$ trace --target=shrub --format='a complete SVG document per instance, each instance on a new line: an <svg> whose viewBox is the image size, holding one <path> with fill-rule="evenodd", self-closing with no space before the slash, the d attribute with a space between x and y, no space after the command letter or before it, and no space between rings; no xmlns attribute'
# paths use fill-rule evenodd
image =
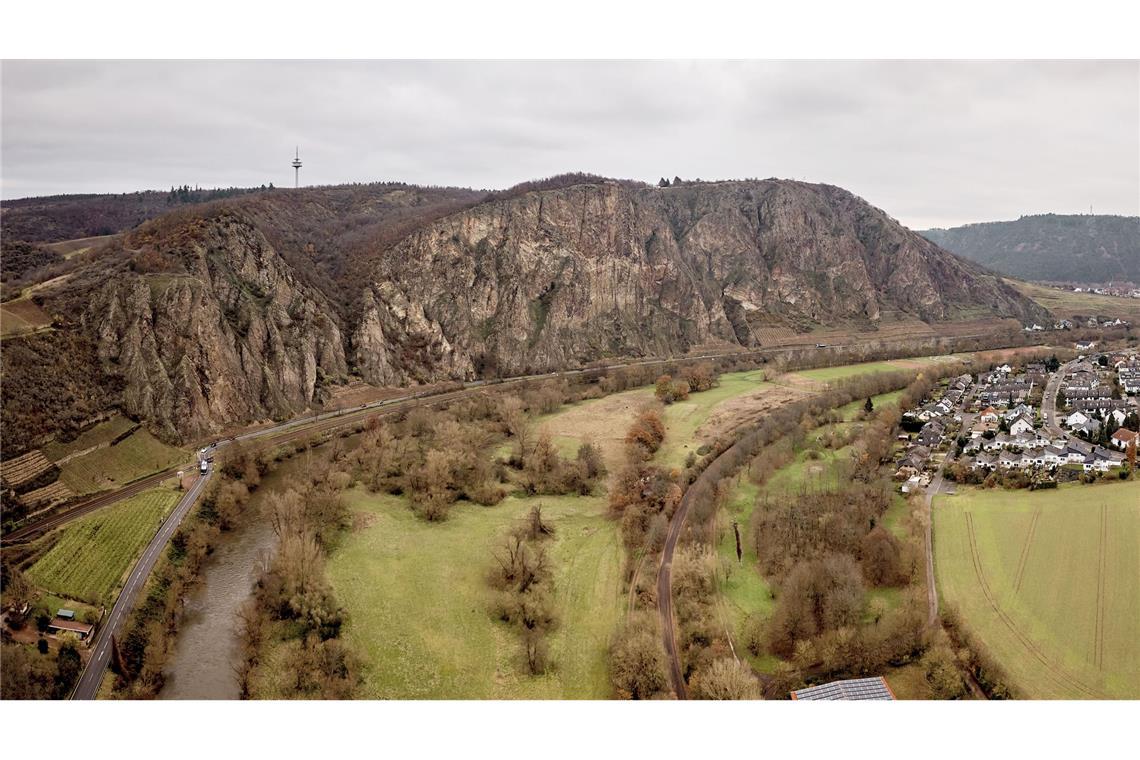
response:
<svg viewBox="0 0 1140 760"><path fill-rule="evenodd" d="M667 687L665 654L653 618L647 613L639 613L630 618L619 632L610 651L610 661L611 677L619 696L626 699L649 699L655 697Z"/></svg>

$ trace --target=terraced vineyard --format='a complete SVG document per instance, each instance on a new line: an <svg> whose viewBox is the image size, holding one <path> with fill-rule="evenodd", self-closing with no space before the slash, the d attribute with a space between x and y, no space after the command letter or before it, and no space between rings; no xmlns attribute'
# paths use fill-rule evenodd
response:
<svg viewBox="0 0 1140 760"><path fill-rule="evenodd" d="M40 505L48 505L68 500L76 494L65 484L58 480L48 485L21 495L18 499L30 509Z"/></svg>
<svg viewBox="0 0 1140 760"><path fill-rule="evenodd" d="M28 569L27 576L34 584L53 593L94 604L109 605L122 578L156 530L159 524L179 498L179 492L171 488L159 488L143 492L116 505L81 519L62 530L58 542Z"/></svg>
<svg viewBox="0 0 1140 760"><path fill-rule="evenodd" d="M3 464L3 483L8 486L17 487L34 479L51 468L52 464L40 450L34 450Z"/></svg>

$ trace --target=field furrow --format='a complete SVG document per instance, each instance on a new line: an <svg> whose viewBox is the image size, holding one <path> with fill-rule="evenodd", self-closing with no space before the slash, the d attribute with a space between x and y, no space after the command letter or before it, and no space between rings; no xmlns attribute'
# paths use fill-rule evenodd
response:
<svg viewBox="0 0 1140 760"><path fill-rule="evenodd" d="M1140 660L1134 651L1140 625L1140 483L1129 481L1090 486L1078 484L1044 492L1009 491L960 488L957 495L937 497L934 513L936 569L940 593L948 606L957 609L964 625L1004 668L1015 688L1030 698L1135 698L1140 696Z"/></svg>

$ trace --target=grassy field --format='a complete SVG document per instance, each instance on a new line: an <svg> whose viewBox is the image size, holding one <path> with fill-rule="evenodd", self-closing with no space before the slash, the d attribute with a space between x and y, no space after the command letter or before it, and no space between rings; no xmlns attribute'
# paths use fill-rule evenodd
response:
<svg viewBox="0 0 1140 760"><path fill-rule="evenodd" d="M75 239L45 244L45 247L52 249L68 258L80 254L84 253L101 244L111 239L113 235L105 235Z"/></svg>
<svg viewBox="0 0 1140 760"><path fill-rule="evenodd" d="M697 431L708 419L716 406L731 399L766 388L774 388L773 384L764 382L764 371L754 370L745 372L727 373L721 376L719 386L703 392L691 394L687 400L671 404L665 408L664 420L666 427L666 438L655 458L656 462L668 467L682 468L690 451L695 451L700 445L696 435Z"/></svg>
<svg viewBox="0 0 1140 760"><path fill-rule="evenodd" d="M748 526L760 489L744 476L739 481L725 509L719 516L717 549L722 570L719 580L725 626L731 631L738 656L748 660L758 672L770 672L778 660L770 655L754 657L744 646L745 627L750 615L765 619L771 615L775 605L770 585L758 571L756 554L748 537ZM733 522L738 523L742 542L742 560L738 562Z"/></svg>
<svg viewBox="0 0 1140 760"><path fill-rule="evenodd" d="M937 580L943 601L958 608L964 623L1005 667L1013 683L1029 698L1140 698L1140 548L1140 481L1092 486L1073 485L1042 492L960 489L957 495L936 497L934 533Z"/></svg>
<svg viewBox="0 0 1140 760"><path fill-rule="evenodd" d="M365 516L366 527L348 535L329 561L328 573L338 598L350 614L343 636L365 658L364 683L358 695L363 698L535 699L552 698L605 698L611 694L606 661L608 644L625 609L620 577L622 554L616 524L605 517L604 497L509 498L495 507L457 504L447 522L431 525L414 516L402 498L353 491L350 496L352 508ZM492 618L489 609L492 597L486 579L494 550L509 527L539 501L556 534L549 547L555 564L554 592L560 623L550 640L554 672L540 677L524 676L521 643L516 631Z"/></svg>
<svg viewBox="0 0 1140 760"><path fill-rule="evenodd" d="M1099 316L1125 319L1135 324L1140 318L1140 299L1124 298L1066 291L1035 284L1008 280L1010 284L1030 298L1051 311L1059 317L1071 318L1077 315L1084 316Z"/></svg>
<svg viewBox="0 0 1140 760"><path fill-rule="evenodd" d="M42 450L47 457L53 461L57 461L67 456L90 448L100 444L108 443L120 435L128 431L136 424L125 417L117 415L85 431L72 441L66 443L52 442L44 446Z"/></svg>
<svg viewBox="0 0 1140 760"><path fill-rule="evenodd" d="M179 499L179 492L171 488L159 488L143 492L122 502L79 520L63 529L56 544L29 569L27 575L32 582L50 592L95 604L110 605L120 581L139 553L154 534L160 521Z"/></svg>
<svg viewBox="0 0 1140 760"><path fill-rule="evenodd" d="M641 403L654 399L652 386L582 402L536 420L535 427L546 429L563 455L573 456L581 440L592 440L601 448L611 471L622 463L626 433ZM721 376L719 386L703 392L691 394L687 400L666 406L663 418L666 426L666 438L654 461L668 467L682 467L689 452L699 448L701 441L698 432L724 404L750 394L759 395L769 391L783 391L779 386L763 381L763 371L727 373Z"/></svg>
<svg viewBox="0 0 1140 760"><path fill-rule="evenodd" d="M641 388L610 395L599 399L591 399L567 406L553 413L539 417L533 423L533 428L546 430L563 456L574 457L580 444L584 441L591 441L598 446L611 473L617 470L624 458L625 436L640 406L644 403L653 399L653 389ZM502 453L506 453L512 447L510 441L502 446Z"/></svg>
<svg viewBox="0 0 1140 760"><path fill-rule="evenodd" d="M899 359L846 365L799 371L790 374L818 383L827 383L860 375L911 369L917 369L954 358L949 356L927 356L905 359Z"/></svg>
<svg viewBox="0 0 1140 760"><path fill-rule="evenodd" d="M187 452L166 445L144 429L140 429L115 446L106 447L69 461L62 466L60 479L79 495L120 486L135 479L189 460Z"/></svg>
<svg viewBox="0 0 1140 760"><path fill-rule="evenodd" d="M29 333L48 328L51 324L51 317L32 301L26 298L20 298L0 305L0 335L7 336Z"/></svg>
<svg viewBox="0 0 1140 760"><path fill-rule="evenodd" d="M872 397L872 402L873 406L876 411L887 405L896 405L902 392L901 390L877 395ZM854 401L837 409L846 421L852 421L859 412L864 408L865 400L861 401Z"/></svg>

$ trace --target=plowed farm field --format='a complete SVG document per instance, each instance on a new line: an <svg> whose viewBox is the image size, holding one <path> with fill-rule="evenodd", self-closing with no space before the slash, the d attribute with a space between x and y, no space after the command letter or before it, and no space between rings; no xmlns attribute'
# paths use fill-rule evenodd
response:
<svg viewBox="0 0 1140 760"><path fill-rule="evenodd" d="M1140 699L1140 546L1140 482L1132 481L1090 486L1075 484L1051 491L1028 492L959 488L957 495L936 497L934 509L934 538L937 581L944 603L956 607L965 625L1003 666L1023 697L1039 699Z"/></svg>

